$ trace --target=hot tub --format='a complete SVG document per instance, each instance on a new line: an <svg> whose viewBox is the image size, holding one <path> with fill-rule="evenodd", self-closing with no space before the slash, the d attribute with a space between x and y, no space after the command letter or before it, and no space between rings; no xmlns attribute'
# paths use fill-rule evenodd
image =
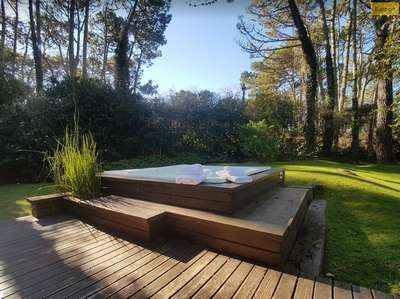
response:
<svg viewBox="0 0 400 299"><path fill-rule="evenodd" d="M175 183L176 176L180 174L180 165L173 165L164 167L137 169L118 170L106 171L100 174L103 193L107 195L117 195L185 207L225 213L232 213L238 208L256 196L270 188L283 182L284 178L284 169L280 168L271 168L267 169L259 166L249 167L244 168L248 174L252 176L253 182L242 184L231 183L219 178L215 173L223 168L223 166L209 165L203 167L209 170L206 180L202 183L198 185L187 185Z"/></svg>

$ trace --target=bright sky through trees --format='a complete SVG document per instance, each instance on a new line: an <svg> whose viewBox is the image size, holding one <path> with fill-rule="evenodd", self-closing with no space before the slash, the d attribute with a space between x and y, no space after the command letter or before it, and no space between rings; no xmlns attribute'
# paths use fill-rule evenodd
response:
<svg viewBox="0 0 400 299"><path fill-rule="evenodd" d="M249 1L242 0L231 3L220 1L214 5L194 8L189 6L185 1L173 0L171 9L172 19L166 31L167 45L162 47L162 57L155 60L153 66L144 70L143 82L152 79L159 87L159 92L163 93L171 89L208 89L214 91L239 90L240 73L250 68L251 61L248 54L242 51L237 42L240 36L236 26L239 15L244 15Z"/></svg>

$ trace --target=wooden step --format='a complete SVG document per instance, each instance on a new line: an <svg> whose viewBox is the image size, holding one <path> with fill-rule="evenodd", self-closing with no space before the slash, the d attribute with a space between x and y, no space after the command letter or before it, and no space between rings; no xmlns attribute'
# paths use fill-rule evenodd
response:
<svg viewBox="0 0 400 299"><path fill-rule="evenodd" d="M219 250L280 266L284 263L294 243L301 224L303 220L312 195L310 190L306 188L277 187L258 196L232 215L222 214L180 207L137 199L112 195L91 201L81 201L75 198L67 197L66 201L69 211L87 219L93 223L109 227L145 240L149 240L163 234L175 234Z"/></svg>
<svg viewBox="0 0 400 299"><path fill-rule="evenodd" d="M165 212L143 207L133 209L122 201L118 201L108 197L99 198L95 200L85 201L71 197L66 197L64 200L65 209L69 212L87 220L91 223L106 227L146 241L150 241L162 233L162 227L165 222Z"/></svg>

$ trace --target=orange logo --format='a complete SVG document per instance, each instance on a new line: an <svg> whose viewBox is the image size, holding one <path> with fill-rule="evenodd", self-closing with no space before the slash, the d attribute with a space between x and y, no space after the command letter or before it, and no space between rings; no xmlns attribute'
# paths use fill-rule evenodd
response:
<svg viewBox="0 0 400 299"><path fill-rule="evenodd" d="M396 1L384 2L377 2L373 1L375 2L371 2L372 16L399 16L400 14L400 2Z"/></svg>

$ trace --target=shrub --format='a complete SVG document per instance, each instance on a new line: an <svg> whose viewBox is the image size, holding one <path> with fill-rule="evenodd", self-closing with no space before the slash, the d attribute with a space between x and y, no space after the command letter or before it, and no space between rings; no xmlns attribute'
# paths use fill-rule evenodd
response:
<svg viewBox="0 0 400 299"><path fill-rule="evenodd" d="M104 166L105 171L106 170L131 169L136 168L159 167L180 164L192 164L196 163L205 164L211 164L228 162L232 162L232 158L226 157L211 157L203 153L197 153L181 152L176 155L150 155L142 156L130 159L126 159L117 161L113 161L107 162Z"/></svg>
<svg viewBox="0 0 400 299"><path fill-rule="evenodd" d="M280 139L274 126L267 124L265 120L257 122L250 121L242 128L241 137L241 144L243 153L248 157L255 158L261 161L272 161L277 159L279 155L280 147Z"/></svg>
<svg viewBox="0 0 400 299"><path fill-rule="evenodd" d="M59 142L51 157L47 158L50 168L51 173L58 189L63 192L70 192L72 195L84 200L92 199L98 196L100 192L100 179L97 175L100 171L100 167L98 161L98 156L96 147L96 143L91 133L80 135L77 125L75 128L72 133L67 128L63 141Z"/></svg>

